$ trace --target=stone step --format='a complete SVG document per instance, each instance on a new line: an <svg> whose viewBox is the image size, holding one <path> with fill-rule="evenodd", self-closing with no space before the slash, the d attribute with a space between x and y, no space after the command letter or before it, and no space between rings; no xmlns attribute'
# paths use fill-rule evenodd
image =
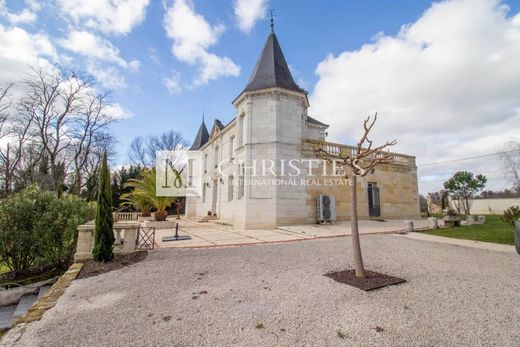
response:
<svg viewBox="0 0 520 347"><path fill-rule="evenodd" d="M10 306L6 306L0 307L0 332L7 329L11 328L12 324L12 318L17 306L18 305L8 305Z"/></svg>
<svg viewBox="0 0 520 347"><path fill-rule="evenodd" d="M200 219L199 218L199 222L205 222L219 219L215 216L211 215L213 216L205 216Z"/></svg>
<svg viewBox="0 0 520 347"><path fill-rule="evenodd" d="M19 318L24 315L28 310L38 299L38 295L34 294L36 295L27 295L22 297L19 302L14 313L13 314L11 323L12 322L13 323Z"/></svg>
<svg viewBox="0 0 520 347"><path fill-rule="evenodd" d="M49 289L53 286L51 285L46 285L39 288L38 296L38 300L49 291Z"/></svg>

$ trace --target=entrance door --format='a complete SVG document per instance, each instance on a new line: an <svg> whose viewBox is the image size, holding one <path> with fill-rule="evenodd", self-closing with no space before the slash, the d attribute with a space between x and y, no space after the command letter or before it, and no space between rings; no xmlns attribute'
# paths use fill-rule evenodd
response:
<svg viewBox="0 0 520 347"><path fill-rule="evenodd" d="M369 216L372 217L377 217L381 215L380 206L379 188L377 187L377 183L368 183L368 194Z"/></svg>
<svg viewBox="0 0 520 347"><path fill-rule="evenodd" d="M217 196L218 182L217 180L213 180L212 189L213 189L212 198L212 206L211 210L212 214L216 214Z"/></svg>

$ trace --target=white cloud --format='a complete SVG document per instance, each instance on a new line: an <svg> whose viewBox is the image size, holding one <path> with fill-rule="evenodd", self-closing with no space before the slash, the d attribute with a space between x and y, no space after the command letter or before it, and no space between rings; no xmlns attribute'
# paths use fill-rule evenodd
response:
<svg viewBox="0 0 520 347"><path fill-rule="evenodd" d="M180 85L180 73L177 71L172 71L171 76L163 78L163 84L171 94L176 94L180 93L182 89Z"/></svg>
<svg viewBox="0 0 520 347"><path fill-rule="evenodd" d="M146 15L146 9L150 0L91 0L87 1L83 0L58 0L58 4L63 14L71 18L77 24L82 24L89 28L97 30L107 34L112 34L116 35L127 34L135 27L139 25L144 19Z"/></svg>
<svg viewBox="0 0 520 347"><path fill-rule="evenodd" d="M116 120L120 120L127 119L133 117L133 113L125 109L118 103L112 103L105 108L105 113L112 118Z"/></svg>
<svg viewBox="0 0 520 347"><path fill-rule="evenodd" d="M156 48L153 47L149 47L148 51L148 55L149 57L156 65L160 65L161 61L161 60L158 53Z"/></svg>
<svg viewBox="0 0 520 347"><path fill-rule="evenodd" d="M59 44L63 47L73 52L92 58L103 61L114 63L122 67L135 71L139 68L140 63L136 60L128 62L120 57L118 48L114 46L107 40L86 31L71 31L67 38L59 40Z"/></svg>
<svg viewBox="0 0 520 347"><path fill-rule="evenodd" d="M31 66L49 66L57 60L58 56L56 51L49 38L43 33L32 34L18 27L6 28L0 25L0 82L15 82L25 78Z"/></svg>
<svg viewBox="0 0 520 347"><path fill-rule="evenodd" d="M35 22L37 18L37 15L33 12L27 9L23 9L20 13L16 14L12 13L7 13L6 16L9 21L13 24L27 24Z"/></svg>
<svg viewBox="0 0 520 347"><path fill-rule="evenodd" d="M268 0L234 0L234 13L238 26L240 30L246 33L250 33L256 22L261 19L265 18Z"/></svg>
<svg viewBox="0 0 520 347"><path fill-rule="evenodd" d="M36 12L40 9L37 7L33 7L29 2L27 3L29 7L24 9L18 13L14 13L9 10L6 5L5 0L0 0L0 16L4 16L10 23L15 25L20 24L30 24L35 22L37 18Z"/></svg>
<svg viewBox="0 0 520 347"><path fill-rule="evenodd" d="M219 38L226 28L221 24L211 26L202 15L196 13L192 3L186 0L175 0L172 6L167 9L164 20L164 26L168 37L173 39L172 51L175 57L180 60L191 65L198 65L199 69L199 74L195 78L193 82L195 86L207 84L211 80L224 76L238 76L240 72L240 68L229 57L221 57L209 52L208 48L218 43Z"/></svg>
<svg viewBox="0 0 520 347"><path fill-rule="evenodd" d="M30 9L35 12L36 12L40 11L42 7L42 3L38 2L40 0L25 0L25 2L29 8Z"/></svg>
<svg viewBox="0 0 520 347"><path fill-rule="evenodd" d="M110 89L122 89L127 87L125 79L116 68L108 66L101 66L97 64L93 63L87 63L86 68L88 73L92 75L103 87Z"/></svg>
<svg viewBox="0 0 520 347"><path fill-rule="evenodd" d="M381 141L397 138L399 142L396 150L417 156L417 164L442 161L496 152L508 139L520 140L520 97L518 93L520 89L520 14L508 17L508 8L499 1L487 0L453 0L433 4L415 23L404 26L397 36L377 34L373 43L364 45L358 51L347 51L336 56L330 55L317 66L319 80L311 97L311 113L333 126L330 130L331 140L352 143L359 138L363 117L378 111L380 115L373 137ZM448 175L460 169L488 172L499 170L501 165L496 157L485 160L463 161L448 165L419 167L419 175L426 177ZM442 184L442 179L420 186L422 192L440 189ZM504 184L500 174L490 180L489 187L503 188Z"/></svg>

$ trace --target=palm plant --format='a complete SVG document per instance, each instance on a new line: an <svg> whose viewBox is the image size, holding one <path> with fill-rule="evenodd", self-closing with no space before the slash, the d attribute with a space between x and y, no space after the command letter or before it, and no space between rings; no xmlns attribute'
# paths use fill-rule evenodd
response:
<svg viewBox="0 0 520 347"><path fill-rule="evenodd" d="M156 196L156 174L155 169L144 169L140 179L131 179L124 185L133 189L131 192L123 194L121 197L125 205L131 205L141 210L144 216L152 208L156 209L155 216L155 220L160 221L166 220L167 216L166 210L174 201L176 197L164 196Z"/></svg>

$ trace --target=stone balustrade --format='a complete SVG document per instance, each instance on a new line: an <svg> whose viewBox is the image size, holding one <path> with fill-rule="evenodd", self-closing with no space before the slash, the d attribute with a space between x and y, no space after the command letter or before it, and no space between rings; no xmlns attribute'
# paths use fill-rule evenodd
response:
<svg viewBox="0 0 520 347"><path fill-rule="evenodd" d="M137 221L142 215L142 213L140 212L114 212L113 214L113 218L115 222L122 221Z"/></svg>
<svg viewBox="0 0 520 347"><path fill-rule="evenodd" d="M341 144L323 141L311 139L303 139L303 153L310 156L315 156L316 151L320 149L333 156L341 156L343 157L354 154L356 150L355 146ZM391 152L387 152L393 155L394 162L391 164L403 165L412 167L416 167L415 161L415 157L407 155Z"/></svg>
<svg viewBox="0 0 520 347"><path fill-rule="evenodd" d="M119 221L114 223L113 227L115 239L114 248L114 253L130 253L136 251L136 244L138 224L136 219L135 221ZM78 237L76 251L74 258L75 261L79 261L87 259L92 259L92 253L94 246L95 225L93 220L84 224L78 226Z"/></svg>

